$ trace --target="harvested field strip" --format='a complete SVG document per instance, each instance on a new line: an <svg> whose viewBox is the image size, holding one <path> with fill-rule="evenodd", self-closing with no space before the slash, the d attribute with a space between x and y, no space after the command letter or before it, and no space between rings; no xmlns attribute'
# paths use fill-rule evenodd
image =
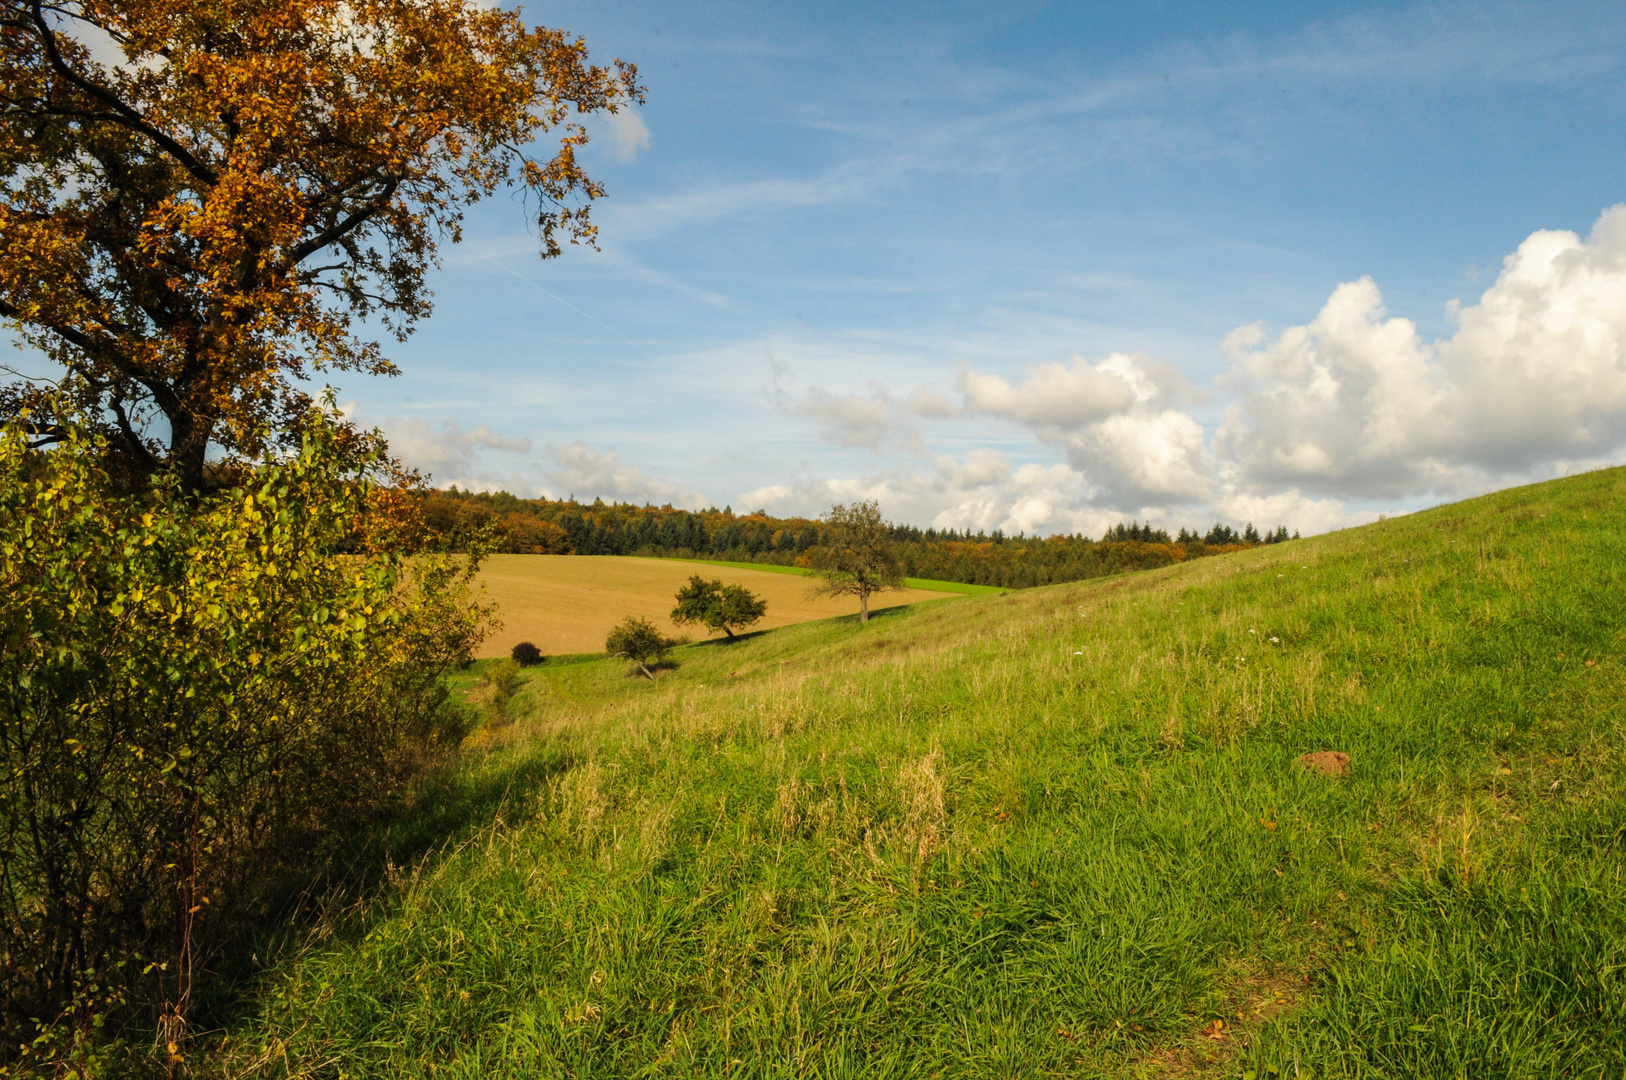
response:
<svg viewBox="0 0 1626 1080"><path fill-rule="evenodd" d="M996 595L1009 591L1001 587L921 578L904 578L905 586L910 589L944 593L953 593L967 595ZM716 566L801 576L810 576L812 571L804 567L757 563L696 559L666 559L662 561Z"/></svg>
<svg viewBox="0 0 1626 1080"><path fill-rule="evenodd" d="M607 556L494 555L489 558L480 576L490 599L496 602L504 625L483 644L481 657L506 656L516 642L531 641L547 655L601 651L610 628L629 615L649 618L669 633L705 637L704 630L678 628L668 620L677 589L694 573L744 585L768 599L768 610L758 629L854 614L858 604L850 599L808 599L808 583L762 568L710 563L707 571L688 561ZM906 589L872 597L872 611L953 596L946 588L939 590Z"/></svg>

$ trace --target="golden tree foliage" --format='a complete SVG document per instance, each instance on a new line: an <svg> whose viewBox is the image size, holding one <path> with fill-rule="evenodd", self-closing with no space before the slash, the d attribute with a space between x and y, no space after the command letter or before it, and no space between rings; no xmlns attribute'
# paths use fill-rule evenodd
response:
<svg viewBox="0 0 1626 1080"><path fill-rule="evenodd" d="M273 431L288 431L310 403L294 384L314 370L395 371L377 343L357 336L357 320L376 318L400 340L431 310L424 278L443 240L458 241L465 208L503 186L518 185L533 197L542 257L594 237L589 203L604 192L578 162L586 114L623 109L643 99L633 64L590 64L584 40L460 0L0 0L0 252L0 313L67 373L61 386L80 410L103 417L109 447L139 473L172 466L189 488L205 487L208 446L254 458ZM33 413L36 445L61 437L61 426L42 419L39 395L14 386L0 405ZM558 134L550 157L529 151L539 134Z"/></svg>

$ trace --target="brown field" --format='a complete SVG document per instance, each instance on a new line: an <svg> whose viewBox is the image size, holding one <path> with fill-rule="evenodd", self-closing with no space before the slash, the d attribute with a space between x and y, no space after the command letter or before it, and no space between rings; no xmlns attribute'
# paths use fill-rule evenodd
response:
<svg viewBox="0 0 1626 1080"><path fill-rule="evenodd" d="M480 574L489 599L497 603L503 626L484 641L479 657L506 657L517 642L531 641L546 655L600 651L611 628L630 614L648 618L671 635L686 634L699 641L707 636L705 627L677 627L668 620L677 590L696 572L709 579L744 585L768 600L767 615L752 629L764 629L858 612L855 599L808 599L808 578L784 574L656 559L610 556L492 555ZM871 611L955 595L908 589L883 593L871 598Z"/></svg>

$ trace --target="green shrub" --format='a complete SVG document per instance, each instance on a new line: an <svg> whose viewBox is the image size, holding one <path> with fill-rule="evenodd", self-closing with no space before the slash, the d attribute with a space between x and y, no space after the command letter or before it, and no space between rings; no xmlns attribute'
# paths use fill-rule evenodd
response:
<svg viewBox="0 0 1626 1080"><path fill-rule="evenodd" d="M606 652L613 657L625 657L647 678L654 679L652 668L666 663L669 651L675 644L647 619L629 616L609 633L606 643Z"/></svg>
<svg viewBox="0 0 1626 1080"><path fill-rule="evenodd" d="M535 644L528 642L522 642L515 645L511 651L511 659L521 667L531 667L543 663L546 658Z"/></svg>
<svg viewBox="0 0 1626 1080"><path fill-rule="evenodd" d="M494 722L503 723L510 719L512 701L519 688L520 666L514 659L500 659L489 662L482 673L486 694L486 703Z"/></svg>
<svg viewBox="0 0 1626 1080"><path fill-rule="evenodd" d="M463 734L442 675L470 655L483 614L465 595L477 561L406 560L397 552L376 457L357 464L339 424L318 410L306 418L299 453L243 472L241 486L215 494L188 493L168 479L131 494L104 471L105 446L80 428L48 453L31 449L21 423L0 430L0 840L0 1066L26 1043L62 1057L124 997L126 1015L157 1023L165 1041L184 1046L185 1013L195 974L205 970L241 919L281 882L309 880L342 837L390 802L417 767Z"/></svg>

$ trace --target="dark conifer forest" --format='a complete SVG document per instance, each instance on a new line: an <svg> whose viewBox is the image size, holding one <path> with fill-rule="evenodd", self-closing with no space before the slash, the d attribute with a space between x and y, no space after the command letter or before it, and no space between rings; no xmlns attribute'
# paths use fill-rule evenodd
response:
<svg viewBox="0 0 1626 1080"><path fill-rule="evenodd" d="M663 506L519 498L508 493L470 493L453 489L422 494L426 549L454 553L480 545L498 553L608 555L679 558L808 566L808 551L823 544L825 525L817 519L772 517L762 510L741 514L728 507L692 511ZM1115 524L1098 539L1077 534L1046 537L891 526L899 556L908 577L1010 588L1022 588L1091 578L1146 568L1292 539L1285 525L1263 534L1250 522L1241 530L1217 522L1204 533L1182 528L1175 536L1148 524Z"/></svg>

